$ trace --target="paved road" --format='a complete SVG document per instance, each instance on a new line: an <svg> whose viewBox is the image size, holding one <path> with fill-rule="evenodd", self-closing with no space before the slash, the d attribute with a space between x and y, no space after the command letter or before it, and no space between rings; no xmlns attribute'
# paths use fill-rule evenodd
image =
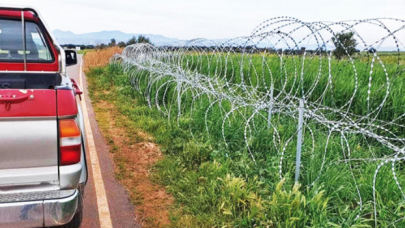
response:
<svg viewBox="0 0 405 228"><path fill-rule="evenodd" d="M106 144L95 119L94 113L87 90L87 85L84 74L80 75L82 55L79 55L79 64L66 68L70 77L76 79L80 84L80 77L82 77L84 94L81 98L85 100L89 121L94 140L96 154L90 154L87 147L87 160L89 175L88 183L86 187L84 199L84 216L81 228L107 228L111 227L118 228L141 227L135 222L134 213L134 208L129 201L129 197L122 185L115 180L113 163ZM102 202L106 197L106 203ZM89 131L85 132L88 136ZM89 141L87 145L89 148ZM100 173L97 171L101 171L101 176Z"/></svg>

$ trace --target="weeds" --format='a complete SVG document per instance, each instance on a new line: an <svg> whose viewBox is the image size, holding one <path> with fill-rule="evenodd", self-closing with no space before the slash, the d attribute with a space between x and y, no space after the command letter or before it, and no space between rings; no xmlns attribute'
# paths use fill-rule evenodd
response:
<svg viewBox="0 0 405 228"><path fill-rule="evenodd" d="M309 189L294 184L291 177L295 157L289 156L285 158L284 179L280 181L277 168L279 160L276 152L269 149L271 142L258 140L271 136L272 132L262 132L250 143L256 148L267 152L258 155L256 165L251 159L247 151L242 149L243 139L237 134L238 128L229 131L226 136L229 142L230 148L224 147L220 133L212 132L210 138L203 134L195 134L193 139L188 132L190 123L194 129L203 128L204 111L209 104L201 103L193 113L201 118L192 118L186 114L179 119L179 124L175 121L170 121L155 108L150 109L143 95L134 90L130 84L131 78L124 74L121 69L112 65L105 68L92 69L87 75L91 81L90 92L99 99L109 99L115 106L118 112L131 120L134 124L127 127L145 131L153 135L154 141L161 145L165 156L153 169L153 180L165 186L167 191L173 195L176 200L176 204L172 211L171 219L173 227L329 227L337 226L348 227L373 227L372 205L368 202L372 199L371 178L376 168L376 163L365 163L356 165L356 171L363 196L363 217L355 218L359 210L352 180L348 171L341 168L346 164L337 162L341 157L340 138L331 138L329 160L318 184ZM380 209L379 222L382 227L402 217L405 210L400 196L395 191L395 183L383 181L392 177L389 168L382 168L377 185L379 190L378 203ZM308 154L303 157L305 166L311 167L301 175L305 182L310 182L317 174L321 157ZM291 131L287 120L279 119L280 131ZM368 155L362 146L354 146L354 151L359 157ZM361 138L351 137L350 144L359 145ZM214 118L209 120L212 126L221 124ZM405 221L401 220L395 224L399 227ZM103 97L103 91L108 91L110 95ZM323 151L322 147L315 147L316 150ZM213 109L214 114L220 111Z"/></svg>
<svg viewBox="0 0 405 228"><path fill-rule="evenodd" d="M103 49L91 50L83 51L85 64L84 67L84 71L87 72L92 68L101 67L108 65L110 61L111 56L112 56L117 53L121 53L123 49L116 46L112 47L111 47Z"/></svg>

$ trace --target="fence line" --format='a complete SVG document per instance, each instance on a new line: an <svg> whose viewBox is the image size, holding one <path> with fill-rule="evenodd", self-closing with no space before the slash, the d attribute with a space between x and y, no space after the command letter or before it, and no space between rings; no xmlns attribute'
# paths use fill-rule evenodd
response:
<svg viewBox="0 0 405 228"><path fill-rule="evenodd" d="M393 82L405 72L402 52L405 48L398 37L405 37L405 20L385 18L335 22L305 22L289 17L277 17L265 21L254 29L250 36L237 38L221 43L204 39L195 39L178 45L157 47L147 44L137 44L126 47L122 54L114 57L111 62L119 63L131 78L136 89L145 96L150 106L155 106L170 119L173 112L177 112L177 124L185 109L192 115L197 106L208 102L204 115L205 131L210 134L209 114L216 108L222 117L221 130L225 145L228 146L227 131L235 118L244 123L243 135L247 151L255 162L255 155L250 142L263 123L273 136L271 140L280 158L279 165L280 178L283 178L283 160L286 154L292 153L289 148L297 134L296 163L296 173L295 180L299 181L302 143L313 144L303 148L311 154L319 150L315 145L325 139L324 147L321 154L322 160L318 174L307 187L312 187L320 178L325 168L331 141L339 137L343 160L351 173L358 197L359 212L357 219L361 215L363 207L362 195L354 171L354 162L359 160L369 162L381 161L373 176L373 198L375 223L377 227L376 182L380 168L391 162L391 170L399 192L405 197L403 190L397 176L396 169L405 158L404 118L405 114L399 106L405 104L397 101L398 91ZM353 158L352 137L360 137L369 148L369 158ZM360 52L354 53L337 39L338 34L352 32L359 43ZM287 137L283 135L285 131L276 124L275 118L284 118L288 123L295 122L297 130ZM333 57L334 48L342 45L346 56L340 62ZM388 45L393 45L396 52L387 55L377 50ZM360 35L364 32L363 25L376 31L373 35ZM380 150L377 155L372 147ZM189 130L193 135L193 125Z"/></svg>

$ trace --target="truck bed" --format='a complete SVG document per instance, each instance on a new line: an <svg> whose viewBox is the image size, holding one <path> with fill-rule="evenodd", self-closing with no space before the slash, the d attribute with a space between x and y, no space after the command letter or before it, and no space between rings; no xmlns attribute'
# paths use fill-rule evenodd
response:
<svg viewBox="0 0 405 228"><path fill-rule="evenodd" d="M0 89L53 89L61 84L61 78L60 74L54 73L0 73Z"/></svg>

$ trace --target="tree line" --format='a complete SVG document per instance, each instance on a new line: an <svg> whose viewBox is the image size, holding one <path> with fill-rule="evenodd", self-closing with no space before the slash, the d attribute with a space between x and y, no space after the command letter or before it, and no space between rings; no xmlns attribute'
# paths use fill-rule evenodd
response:
<svg viewBox="0 0 405 228"><path fill-rule="evenodd" d="M108 47L112 47L116 46L121 47L126 47L126 46L138 43L148 43L152 44L149 38L146 37L142 35L140 35L137 37L134 36L127 41L128 42L121 41L117 43L117 42L115 38L110 39L110 42L107 44L101 42L97 43L94 45L87 45L81 44L83 45L67 44L62 45L60 46L65 47L69 49L73 49L80 46L81 50L88 49L103 49Z"/></svg>
<svg viewBox="0 0 405 228"><path fill-rule="evenodd" d="M335 45L335 50L332 52L336 59L341 59L348 55L352 55L355 53L360 51L356 49L357 43L353 32L348 32L346 33L339 33L335 35L332 39L333 44ZM223 51L241 52L260 53L264 52L271 53L277 53L292 54L299 55L305 52L311 54L326 54L325 47L320 47L314 50L306 50L304 46L300 50L286 49L262 48L252 45L253 46L223 47L220 49ZM115 38L112 38L108 44L100 43L93 45L74 45L72 44L62 45L62 47L72 48L79 47L83 50L84 49L104 49L104 48L117 46L122 48L131 45L139 43L151 43L150 39L142 35L140 35L137 37L134 36L126 42L123 41L117 42ZM209 50L214 50L219 47L213 46L193 46L195 47L188 47L192 49ZM182 48L180 47L167 46L166 49L171 49L176 50ZM367 51L371 53L376 52L375 48L371 48Z"/></svg>

